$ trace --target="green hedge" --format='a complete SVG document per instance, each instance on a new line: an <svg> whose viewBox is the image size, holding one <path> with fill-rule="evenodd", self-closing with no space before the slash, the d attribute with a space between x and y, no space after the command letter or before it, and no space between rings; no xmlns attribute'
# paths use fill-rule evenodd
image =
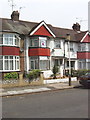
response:
<svg viewBox="0 0 90 120"><path fill-rule="evenodd" d="M72 70L71 74L72 73L71 75L74 77L78 77L84 75L86 74L84 73L90 72L90 70L83 69L79 70Z"/></svg>
<svg viewBox="0 0 90 120"><path fill-rule="evenodd" d="M27 77L29 78L29 82L33 81L33 80L38 78L40 75L41 70L37 69L30 71L28 75L27 73Z"/></svg>
<svg viewBox="0 0 90 120"><path fill-rule="evenodd" d="M12 72L10 73L6 73L4 74L4 78L5 80L14 79L18 79L18 73L16 72Z"/></svg>

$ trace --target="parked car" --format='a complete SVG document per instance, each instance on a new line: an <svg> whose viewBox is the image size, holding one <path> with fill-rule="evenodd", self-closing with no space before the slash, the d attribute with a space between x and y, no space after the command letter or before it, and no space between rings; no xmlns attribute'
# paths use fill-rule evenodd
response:
<svg viewBox="0 0 90 120"><path fill-rule="evenodd" d="M79 83L85 87L86 87L90 88L90 73L86 73L86 74L79 77Z"/></svg>

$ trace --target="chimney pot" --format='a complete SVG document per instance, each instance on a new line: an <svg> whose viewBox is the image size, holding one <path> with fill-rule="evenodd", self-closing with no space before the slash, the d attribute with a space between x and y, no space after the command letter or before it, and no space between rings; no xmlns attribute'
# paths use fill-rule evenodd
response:
<svg viewBox="0 0 90 120"><path fill-rule="evenodd" d="M15 21L19 21L19 12L17 11L13 11L11 15L11 19Z"/></svg>
<svg viewBox="0 0 90 120"><path fill-rule="evenodd" d="M72 29L73 27L73 30L78 32L79 30L80 32L80 27L79 23L75 23L77 24L73 24Z"/></svg>

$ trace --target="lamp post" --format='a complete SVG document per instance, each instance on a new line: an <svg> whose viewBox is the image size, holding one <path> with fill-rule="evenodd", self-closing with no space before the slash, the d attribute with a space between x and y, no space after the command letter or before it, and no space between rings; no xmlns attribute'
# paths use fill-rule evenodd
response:
<svg viewBox="0 0 90 120"><path fill-rule="evenodd" d="M66 38L68 41L68 52L69 54L68 53L69 57L69 86L71 86L71 65L70 52L70 34L67 34L67 38Z"/></svg>

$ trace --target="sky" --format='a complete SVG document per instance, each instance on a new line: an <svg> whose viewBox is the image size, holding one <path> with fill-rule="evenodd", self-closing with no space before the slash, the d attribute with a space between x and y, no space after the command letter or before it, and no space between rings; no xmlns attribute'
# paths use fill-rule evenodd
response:
<svg viewBox="0 0 90 120"><path fill-rule="evenodd" d="M81 25L81 30L83 31L88 30L88 4L89 0L13 0L15 6L14 6L13 10L18 10L20 13L20 20L35 22L41 22L43 19L47 24L51 24L51 25L56 27L72 29L73 24L77 22ZM0 0L0 18L10 18L12 12L12 8L11 6L12 0ZM19 8L22 7L22 9Z"/></svg>

